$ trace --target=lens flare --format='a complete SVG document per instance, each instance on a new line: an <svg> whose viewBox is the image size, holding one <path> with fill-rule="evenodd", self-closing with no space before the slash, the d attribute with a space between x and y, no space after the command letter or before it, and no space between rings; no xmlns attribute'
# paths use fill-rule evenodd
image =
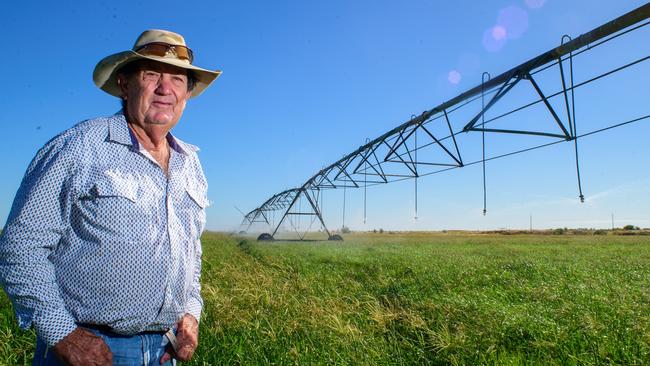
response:
<svg viewBox="0 0 650 366"><path fill-rule="evenodd" d="M483 35L482 43L485 49L490 52L496 52L500 50L505 44L507 39L507 35L500 38L495 37L495 32L498 36L502 31L494 29L497 27L492 27L487 29L486 29Z"/></svg>
<svg viewBox="0 0 650 366"><path fill-rule="evenodd" d="M448 74L448 81L453 84L457 84L461 81L462 77L460 73L456 70L451 70Z"/></svg>
<svg viewBox="0 0 650 366"><path fill-rule="evenodd" d="M509 6L500 10L497 21L497 27L501 27L505 29L505 32L508 39L516 39L521 37L526 31L528 27L528 15L525 10L517 6Z"/></svg>
<svg viewBox="0 0 650 366"><path fill-rule="evenodd" d="M525 1L527 5L530 9L536 9L540 8L545 4L546 0L525 0Z"/></svg>
<svg viewBox="0 0 650 366"><path fill-rule="evenodd" d="M492 28L492 37L497 41L499 41L506 38L507 34L507 30L503 27L498 25Z"/></svg>

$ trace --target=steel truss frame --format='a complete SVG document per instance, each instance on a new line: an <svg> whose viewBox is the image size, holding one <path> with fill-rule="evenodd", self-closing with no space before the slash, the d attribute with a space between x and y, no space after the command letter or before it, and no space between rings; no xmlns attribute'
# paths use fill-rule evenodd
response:
<svg viewBox="0 0 650 366"><path fill-rule="evenodd" d="M395 181L415 178L417 190L417 177L471 165L463 162L456 136L461 133L480 132L483 136L483 151L485 151L485 133L492 133L539 136L557 140L539 147L566 141L574 141L579 197L583 201L578 155L578 135L576 131L574 89L646 60L650 55L578 84L573 83L573 57L619 36L645 26L650 15L650 2L632 11L574 39L567 36L562 37L561 45L535 57L493 78L484 79L481 84L417 116L413 115L409 120L365 144L318 172L298 188L289 189L274 195L257 208L246 214L241 225L247 225L247 230L255 223L264 223L271 226L269 213L282 210L282 217L276 224L271 237L275 236L282 223L295 216L306 215L319 220L329 239L333 238L323 219L318 198L323 190L343 188L365 188L370 185L389 183ZM517 129L485 128L486 124L538 103L543 104L556 131L552 132ZM487 120L485 114L517 86L528 84L539 98L532 102ZM453 131L449 115L453 111L481 98L481 109L458 131ZM551 94L545 94L535 77L536 73L558 66L560 84L559 91ZM437 149L440 157L436 159L418 159L418 151L431 146ZM564 120L549 100L558 96L562 98L566 116ZM296 210L296 204L303 196L308 203L309 211ZM442 123L448 134L443 136L434 131L435 123ZM484 179L484 213L486 212L485 201L485 161L495 158L485 159L485 152L482 159ZM422 174L422 167L439 167L440 170ZM425 144L418 145L418 131L426 137ZM650 118L650 114L635 120ZM568 76L565 67L568 62ZM491 98L485 103L486 96Z"/></svg>

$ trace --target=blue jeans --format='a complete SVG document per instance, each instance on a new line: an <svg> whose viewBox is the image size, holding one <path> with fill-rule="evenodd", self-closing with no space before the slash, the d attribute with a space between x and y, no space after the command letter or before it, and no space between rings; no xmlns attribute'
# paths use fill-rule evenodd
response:
<svg viewBox="0 0 650 366"><path fill-rule="evenodd" d="M113 355L113 365L138 365L147 366L160 365L160 359L164 353L168 341L163 333L146 333L129 336L120 335L112 332L89 329L88 330L101 337L107 344ZM62 365L56 358L53 352L47 349L45 342L38 338L32 366L60 366ZM164 366L172 366L176 365L176 361L172 359L164 364Z"/></svg>

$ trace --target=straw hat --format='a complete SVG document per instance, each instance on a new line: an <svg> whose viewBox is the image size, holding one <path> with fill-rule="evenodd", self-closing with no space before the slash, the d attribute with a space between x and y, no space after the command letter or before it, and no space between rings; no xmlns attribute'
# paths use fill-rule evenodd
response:
<svg viewBox="0 0 650 366"><path fill-rule="evenodd" d="M94 83L107 93L122 98L122 92L117 82L117 71L128 63L136 60L145 59L180 67L191 71L197 79L191 97L198 96L221 74L221 70L211 71L192 65L193 55L191 50L186 46L184 38L179 34L164 30L146 30L137 39L132 49L105 57L96 66L93 73Z"/></svg>

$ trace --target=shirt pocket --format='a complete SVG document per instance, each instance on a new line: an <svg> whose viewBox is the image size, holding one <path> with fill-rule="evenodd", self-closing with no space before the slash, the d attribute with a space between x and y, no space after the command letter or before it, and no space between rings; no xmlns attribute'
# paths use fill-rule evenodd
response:
<svg viewBox="0 0 650 366"><path fill-rule="evenodd" d="M186 191L187 194L195 204L199 206L200 209L204 209L210 205L210 203L206 196L205 192L202 192L198 190L191 188L187 188Z"/></svg>
<svg viewBox="0 0 650 366"><path fill-rule="evenodd" d="M179 219L186 231L187 239L191 242L198 239L204 229L206 221L206 217L205 208L209 206L210 202L207 198L206 191L194 188L195 187L186 187L181 195L180 204L178 208Z"/></svg>
<svg viewBox="0 0 650 366"><path fill-rule="evenodd" d="M150 228L152 211L141 193L138 181L133 179L128 179L120 177L102 176L92 183L88 193L84 198L80 200L76 208L79 211L73 214L77 217L76 228L81 236L92 241L105 242L104 244L122 242L135 242L143 239Z"/></svg>
<svg viewBox="0 0 650 366"><path fill-rule="evenodd" d="M125 179L105 178L96 182L93 188L95 197L100 198L114 197L127 199L133 203L136 203L137 199L138 186L137 182L131 181Z"/></svg>

